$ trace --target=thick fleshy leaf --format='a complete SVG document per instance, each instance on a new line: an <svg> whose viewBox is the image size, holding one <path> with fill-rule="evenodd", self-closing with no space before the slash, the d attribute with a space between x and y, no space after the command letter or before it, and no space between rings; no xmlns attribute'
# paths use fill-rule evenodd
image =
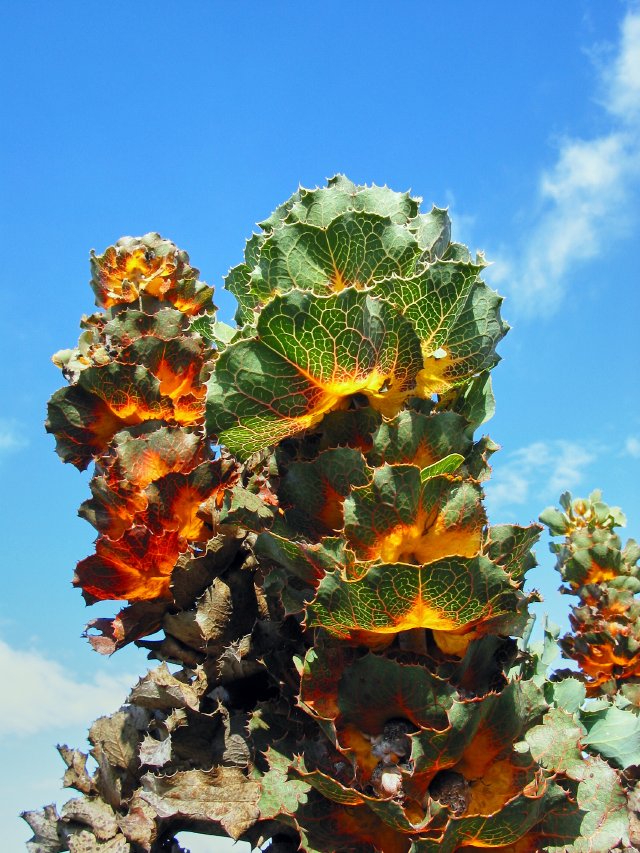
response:
<svg viewBox="0 0 640 853"><path fill-rule="evenodd" d="M445 254L449 246L451 238L451 222L447 210L433 206L430 212L425 214L418 214L410 224L410 226L416 235L422 251L421 260L427 262L433 261Z"/></svg>
<svg viewBox="0 0 640 853"><path fill-rule="evenodd" d="M342 175L329 179L327 187L311 190L301 188L269 217L260 223L263 233L253 235L247 243L244 262L231 270L225 282L226 288L237 297L239 304L237 319L240 324L251 322L254 312L278 293L285 292L296 286L324 293L353 284L363 285L392 273L411 274L416 263L432 261L450 251L450 223L447 211L435 207L427 214L419 214L419 199L378 186L356 186Z"/></svg>
<svg viewBox="0 0 640 853"><path fill-rule="evenodd" d="M192 331L196 332L203 338L214 343L218 351L222 350L231 343L238 333L238 330L225 323L215 320L215 315L204 314L196 317L192 322L190 327Z"/></svg>
<svg viewBox="0 0 640 853"><path fill-rule="evenodd" d="M147 510L148 500L146 493L127 482L113 476L107 477L98 475L93 477L90 483L92 499L84 502L79 509L79 515L87 520L101 533L108 536L113 540L119 539L127 529L133 526L135 518Z"/></svg>
<svg viewBox="0 0 640 853"><path fill-rule="evenodd" d="M303 849L311 853L329 853L342 848L353 853L373 853L378 850L387 853L408 853L410 846L409 836L397 832L394 828L388 825L365 804L351 807L340 806L324 798L317 792L309 793L307 803L299 809L296 817L301 829L303 840Z"/></svg>
<svg viewBox="0 0 640 853"><path fill-rule="evenodd" d="M204 362L202 344L194 337L184 337L165 341L149 336L136 341L121 352L120 359L125 363L142 364L158 379L160 393L171 400L173 410L172 419L176 422L185 426L201 422L204 408L204 399L206 390L203 380L208 372Z"/></svg>
<svg viewBox="0 0 640 853"><path fill-rule="evenodd" d="M119 540L113 541L106 537L100 537L97 541L95 554L79 562L74 577L74 585L81 587L89 601L111 599L137 601L168 597L172 571L179 555L188 546L177 531L167 531L162 534L155 534L146 527L131 527Z"/></svg>
<svg viewBox="0 0 640 853"><path fill-rule="evenodd" d="M543 723L532 728L525 736L534 759L542 766L554 772L566 772L571 776L580 771L582 762L580 742L586 731L576 716L560 708L552 708L545 716Z"/></svg>
<svg viewBox="0 0 640 853"><path fill-rule="evenodd" d="M372 290L402 312L412 323L422 342L425 356L430 355L446 345L458 319L464 308L482 267L471 263L438 260L426 266L413 276L399 281L394 278L378 282Z"/></svg>
<svg viewBox="0 0 640 853"><path fill-rule="evenodd" d="M578 712L586 697L586 688L583 682L575 678L569 677L557 682L548 682L545 686L545 692L549 699L551 705L555 705L570 714Z"/></svg>
<svg viewBox="0 0 640 853"><path fill-rule="evenodd" d="M419 271L414 277L399 281L393 278L375 285L373 291L395 307L411 321L421 341L425 364L419 379L422 395L429 396L433 393L441 394L469 379L474 375L492 367L498 362L494 347L509 329L500 319L499 309L501 298L477 279L483 266L470 263L439 260Z"/></svg>
<svg viewBox="0 0 640 853"><path fill-rule="evenodd" d="M313 458L317 453L327 449L333 449L339 446L354 448L366 453L372 449L373 434L382 421L381 414L367 405L343 410L334 411L325 416L315 432L310 432L307 441L298 440L297 445L300 449L301 455L305 458Z"/></svg>
<svg viewBox="0 0 640 853"><path fill-rule="evenodd" d="M587 747L590 751L598 753L622 769L635 765L640 765L640 719L633 711L611 706L605 710L583 714L581 718L587 729L587 734L582 739L582 744Z"/></svg>
<svg viewBox="0 0 640 853"><path fill-rule="evenodd" d="M288 771L289 767L289 762L288 758L279 754L277 750L270 748L266 756L270 768L261 778L261 791L259 803L260 819L266 819L275 818L282 814L295 815L298 810L300 804L305 802L311 787L307 782L300 779L291 778Z"/></svg>
<svg viewBox="0 0 640 853"><path fill-rule="evenodd" d="M500 359L495 350L497 345L510 328L500 318L501 297L483 283L472 290L465 306L455 323L448 331L446 343L434 351L425 353L425 367L418 378L418 387L421 396L427 397L434 393L442 394L451 388L463 384L474 376L494 367Z"/></svg>
<svg viewBox="0 0 640 853"><path fill-rule="evenodd" d="M420 474L423 485L428 480L446 474L452 474L459 469L464 460L464 456L457 453L452 453L436 462L421 469Z"/></svg>
<svg viewBox="0 0 640 853"><path fill-rule="evenodd" d="M254 532L259 532L272 524L274 516L274 507L264 500L263 496L240 486L237 486L225 494L219 517L220 523L238 525Z"/></svg>
<svg viewBox="0 0 640 853"><path fill-rule="evenodd" d="M49 401L46 430L56 436L56 450L64 462L70 462L83 471L94 456L102 454L118 430L151 419L171 420L173 407L170 400L161 396L158 380L141 365L123 365L111 363L101 367L92 367L82 372L77 385L56 391Z"/></svg>
<svg viewBox="0 0 640 853"><path fill-rule="evenodd" d="M404 224L418 214L419 200L413 198L407 193L396 192L385 186L357 186L343 175L337 175L328 180L327 186L310 190L301 187L291 198L277 209L273 215L259 224L266 231L274 230L284 222L298 222L325 228L339 215L348 212L376 213L381 216L387 217L397 224ZM429 243L436 242L433 237Z"/></svg>
<svg viewBox="0 0 640 853"><path fill-rule="evenodd" d="M326 413L345 405L350 397L359 393L367 396L373 406L388 414L396 413L413 386L421 364L419 343L409 323L385 303L350 288L334 296L321 298L296 291L284 297L276 297L261 313L257 328L259 339L231 345L218 359L209 387L207 426L232 451L245 456L316 425Z"/></svg>
<svg viewBox="0 0 640 853"><path fill-rule="evenodd" d="M455 387L441 398L440 404L443 408L452 410L464 417L469 425L469 429L473 431L492 417L495 412L495 398L493 392L491 375L488 369L474 377L465 385Z"/></svg>
<svg viewBox="0 0 640 853"><path fill-rule="evenodd" d="M338 292L349 286L365 287L375 280L394 274L405 275L413 271L421 249L412 231L383 215L359 211L347 211L334 216L326 225L314 224L308 221L289 221L282 227L275 228L264 240L260 248L259 265L250 272L247 280L243 283L246 290L242 292L239 278L234 278L232 291L244 307L254 309L265 304L273 295L286 293L296 288L322 295ZM316 213L323 215L316 205Z"/></svg>
<svg viewBox="0 0 640 853"><path fill-rule="evenodd" d="M171 241L165 240L156 233L149 233L140 238L124 237L100 255L91 254L92 286L96 295L96 303L106 308L118 305L135 303L143 296L149 296L161 301L169 302L185 314L195 314L204 309L213 307L211 300L213 290L197 280L198 270L190 266L187 253L178 249Z"/></svg>
<svg viewBox="0 0 640 853"><path fill-rule="evenodd" d="M168 530L177 530L181 537L192 542L208 541L212 534L212 520L207 521L204 514L199 512L201 505L206 501L211 501L214 506L221 506L226 492L231 489L238 476L237 468L227 460L218 460L205 462L187 474L177 472L168 474L150 484L146 491L148 506L143 520L154 532L159 533Z"/></svg>
<svg viewBox="0 0 640 853"><path fill-rule="evenodd" d="M452 412L436 413L429 415L410 410L404 410L394 420L382 422L373 437L373 447L366 457L371 465L378 466L385 462L389 464L402 463L415 465L421 468L425 468L454 453L465 455L471 447L471 442L466 433L467 422L460 416Z"/></svg>
<svg viewBox="0 0 640 853"><path fill-rule="evenodd" d="M518 590L511 585L505 572L485 557L453 557L436 561L424 566L408 565L403 563L374 565L359 581L345 581L339 571L328 574L321 581L315 597L307 609L307 624L326 628L332 634L344 638L359 630L379 634L393 634L414 628L429 628L434 630L464 634L473 630L482 631L484 622L489 629L491 621L511 614L516 610L519 598Z"/></svg>
<svg viewBox="0 0 640 853"><path fill-rule="evenodd" d="M445 476L428 477L434 469L420 469L413 465L385 465L374 471L370 483L352 490L344 505L345 532L349 545L361 560L379 560L389 563L425 564L453 555L471 557L479 553L486 519L480 503L480 490L477 485L467 482L452 482Z"/></svg>
<svg viewBox="0 0 640 853"><path fill-rule="evenodd" d="M526 528L514 525L496 525L491 527L489 533L489 540L485 548L487 556L509 573L514 580L521 581L526 573L537 564L531 549L540 537L541 529L539 525L534 524Z"/></svg>
<svg viewBox="0 0 640 853"><path fill-rule="evenodd" d="M510 682L500 693L488 695L480 699L455 701L448 710L449 727L441 732L426 728L412 736L412 755L416 785L430 786L435 776L444 768L460 774L469 784L466 812L470 814L487 814L498 810L531 779L533 770L530 757L514 752L513 744L532 723L539 719L546 707L542 693L529 682Z"/></svg>
<svg viewBox="0 0 640 853"><path fill-rule="evenodd" d="M178 472L188 473L206 458L208 448L201 435L196 432L178 427L169 427L153 425L147 425L121 431L114 437L113 444L114 457L112 465L114 476L144 490L150 483L169 473Z"/></svg>
<svg viewBox="0 0 640 853"><path fill-rule="evenodd" d="M424 727L434 730L445 730L448 725L447 708L452 704L455 689L420 666L403 664L385 657L371 653L361 656L349 648L337 650L331 649L310 650L305 659L301 681L300 702L313 713L334 723L344 746L348 746L346 730L356 728L369 737L369 753L376 745L370 738L383 738L385 724L390 720L401 719L412 723L408 730ZM382 744L377 751L382 755Z"/></svg>
<svg viewBox="0 0 640 853"><path fill-rule="evenodd" d="M314 459L308 462L291 463L282 481L279 492L281 504L285 510L287 522L292 529L312 540L341 529L344 523L343 508L344 499L354 487L361 486L368 481L370 472L360 451L350 448L338 448L322 452Z"/></svg>
<svg viewBox="0 0 640 853"><path fill-rule="evenodd" d="M344 548L344 541L340 538L327 537L320 543L311 544L303 541L296 541L294 533L276 520L271 529L263 532L258 536L255 547L256 555L265 560L265 565L270 568L265 581L265 591L272 595L279 595L287 614L303 612L306 602L313 598L314 592L320 579L327 573L351 564L354 556Z"/></svg>
<svg viewBox="0 0 640 853"><path fill-rule="evenodd" d="M205 511L204 503L221 507L226 491L231 489L238 476L237 467L228 460L219 459L202 463L188 473L170 472L153 481L143 490L113 476L109 480L100 476L92 482L93 500L83 505L80 512L104 534L98 539L95 555L78 564L76 582L92 598L127 598L131 600L142 600L166 596L171 572L180 554L191 544L207 542L214 532L213 515ZM148 549L148 559L145 566L145 549Z"/></svg>
<svg viewBox="0 0 640 853"><path fill-rule="evenodd" d="M579 781L572 792L572 796L552 810L540 825L540 845L549 853L611 853L622 841L623 849L627 849L629 829L629 814L626 795L617 772L600 758L596 757L582 762L573 775Z"/></svg>
<svg viewBox="0 0 640 853"><path fill-rule="evenodd" d="M190 337L189 332L189 322L183 313L173 308L166 307L152 313L132 308L115 313L109 320L108 315L97 314L96 317L100 317L104 326L101 334L108 339L111 350L115 347L123 349L144 337L152 337L166 342L176 339L184 340Z"/></svg>
<svg viewBox="0 0 640 853"><path fill-rule="evenodd" d="M463 851L477 849L495 848L505 850L509 853L532 853L537 849L529 846L525 837L557 803L565 800L565 794L560 787L542 780L528 786L523 794L514 798L496 814L488 818L484 815L474 816L465 816L449 822L443 834L437 839L416 841L411 848L411 853L454 853L459 850ZM525 838L524 844L519 847L519 840Z"/></svg>

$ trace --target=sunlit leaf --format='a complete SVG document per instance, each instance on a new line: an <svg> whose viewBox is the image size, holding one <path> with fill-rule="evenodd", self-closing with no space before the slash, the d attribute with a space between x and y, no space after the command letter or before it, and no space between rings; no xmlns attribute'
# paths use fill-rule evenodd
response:
<svg viewBox="0 0 640 853"><path fill-rule="evenodd" d="M334 296L319 298L296 291L273 300L261 313L257 328L259 339L231 345L220 357L209 385L207 427L232 451L244 456L316 425L326 413L345 405L353 394L364 394L380 411L393 413L399 409L413 385L421 364L419 343L410 325L386 303L374 300L350 287Z"/></svg>
<svg viewBox="0 0 640 853"><path fill-rule="evenodd" d="M505 572L485 557L464 558L452 557L420 566L399 563L375 565L358 581L345 581L339 572L328 574L321 581L315 597L307 609L307 624L325 627L332 634L344 638L357 630L386 634L393 634L414 628L427 628L451 632L465 633L487 622L515 611L519 594L506 580Z"/></svg>
<svg viewBox="0 0 640 853"><path fill-rule="evenodd" d="M362 560L379 560L389 563L425 564L454 554L465 557L472 557L480 551L482 532L486 519L480 503L480 488L469 482L453 483L447 478L435 475L423 482L422 470L412 465L386 465L374 470L370 484L354 488L344 504L345 532L350 546Z"/></svg>
<svg viewBox="0 0 640 853"><path fill-rule="evenodd" d="M165 240L155 233L149 233L140 238L125 237L109 248L101 255L91 254L92 277L91 282L98 304L106 308L116 305L136 303L141 296L149 296L155 299L168 302L185 314L194 314L212 305L212 289L197 280L198 270L190 266L187 253L178 249L172 242Z"/></svg>

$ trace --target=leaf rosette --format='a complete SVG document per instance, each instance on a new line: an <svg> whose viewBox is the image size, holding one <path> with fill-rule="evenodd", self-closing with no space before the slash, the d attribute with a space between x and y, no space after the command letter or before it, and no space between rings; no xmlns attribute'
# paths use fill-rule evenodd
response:
<svg viewBox="0 0 640 853"><path fill-rule="evenodd" d="M465 457L456 450L472 451L464 429L464 419L452 413L423 414L406 411L394 422L382 424L372 436L369 454L348 447L324 450L312 460L289 463L279 490L282 517L257 539L257 552L277 565L276 574L289 584L288 603L293 612L304 610L307 625L324 628L337 637L374 646L390 642L396 634L416 628L431 630L438 645L447 653L463 654L470 641L486 633L510 633L522 620L527 598L522 591L523 575L536 563L530 551L539 534L539 528L505 525L487 528L480 485L471 475ZM380 458L382 451L392 460L417 457L426 467L397 461L372 467L367 460ZM444 451L447 455L433 462Z"/></svg>
<svg viewBox="0 0 640 853"><path fill-rule="evenodd" d="M189 264L189 256L170 241L163 239L158 233L149 233L139 238L123 237L101 255L91 254L91 283L98 305L107 308L138 303L141 298L148 297L172 305L183 314L190 315L214 308L212 302L213 289L198 280L199 271Z"/></svg>
<svg viewBox="0 0 640 853"><path fill-rule="evenodd" d="M428 214L419 213L418 200L378 187L358 187L343 179L333 179L326 188L300 192L279 209L247 244L245 262L230 272L225 286L239 299L238 323L243 327L242 340L231 341L217 362L209 387L207 427L232 452L243 457L316 426L327 413L347 407L358 394L387 418L396 415L412 395L426 399L446 393L493 367L499 360L494 348L509 328L500 320L500 298L479 279L483 260L472 261L465 248L451 242L447 212L435 208Z"/></svg>
<svg viewBox="0 0 640 853"><path fill-rule="evenodd" d="M604 503L599 492L595 492L587 499L572 499L568 492L561 497L561 509L550 507L541 514L540 520L549 526L552 535L565 537L560 544L552 543L551 548L557 556L557 567L567 586L563 590L579 597L579 605L572 607L570 619L572 630L559 641L564 654L577 662L584 675L589 696L616 692L619 684L640 678L640 603L636 595L640 590L640 547L631 539L624 548L615 528L626 523L621 511Z"/></svg>
<svg viewBox="0 0 640 853"><path fill-rule="evenodd" d="M320 723L328 742L304 749L304 757L270 750L268 757L271 768L265 778L271 810L263 816L290 815L301 829L309 850L323 851L360 844L363 850L419 851L491 848L534 852L548 828L542 824L556 806L566 804L566 795L527 750L514 750L514 743L541 720L547 707L541 691L530 682L512 681L501 692L474 699L463 699L453 687L418 665L407 665L381 656L340 648L326 648L309 652L302 667L300 705ZM298 779L307 784L307 797L298 798L289 812L284 798L275 797L270 783L280 787Z"/></svg>

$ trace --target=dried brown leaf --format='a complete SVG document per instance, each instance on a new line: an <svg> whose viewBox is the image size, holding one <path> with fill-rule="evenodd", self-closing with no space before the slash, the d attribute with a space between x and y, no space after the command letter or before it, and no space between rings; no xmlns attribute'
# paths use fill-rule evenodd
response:
<svg viewBox="0 0 640 853"><path fill-rule="evenodd" d="M168 819L184 818L196 821L213 821L219 823L230 836L237 840L259 817L258 803L260 795L259 782L248 779L237 767L216 767L209 771L195 770L179 772L171 776L160 777L149 774L143 776L141 797L154 807L159 818Z"/></svg>

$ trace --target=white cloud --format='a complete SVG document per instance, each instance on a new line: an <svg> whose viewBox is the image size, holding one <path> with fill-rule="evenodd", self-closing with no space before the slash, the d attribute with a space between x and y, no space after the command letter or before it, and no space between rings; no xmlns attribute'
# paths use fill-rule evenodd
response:
<svg viewBox="0 0 640 853"><path fill-rule="evenodd" d="M626 439L625 446L625 452L629 455L634 458L640 458L640 439L634 436L630 436Z"/></svg>
<svg viewBox="0 0 640 853"><path fill-rule="evenodd" d="M592 452L578 444L559 440L557 444L557 451L551 467L548 483L548 490L555 493L574 488L582 481L584 469L597 458Z"/></svg>
<svg viewBox="0 0 640 853"><path fill-rule="evenodd" d="M514 451L507 455L503 463L496 465L492 481L486 485L487 501L491 512L526 503L529 498L541 501L556 500L562 491L575 489L582 481L585 470L597 457L589 448L575 442L557 440L549 442L536 442Z"/></svg>
<svg viewBox="0 0 640 853"><path fill-rule="evenodd" d="M0 668L3 690L0 733L5 736L28 735L45 730L76 725L86 727L97 717L117 710L124 701L135 678L129 675L109 676L99 672L91 681L81 681L63 667L60 663L37 652L15 649L0 639Z"/></svg>
<svg viewBox="0 0 640 853"><path fill-rule="evenodd" d="M614 55L600 71L601 102L611 117L613 125L608 133L591 139L564 138L560 143L555 164L541 175L539 182L539 217L528 230L528 237L513 258L508 252L498 259L489 277L510 295L514 308L525 314L549 313L559 305L567 285L566 279L580 263L600 255L614 239L629 229L634 220L632 203L640 176L640 12L629 11L623 21L619 44Z"/></svg>
<svg viewBox="0 0 640 853"><path fill-rule="evenodd" d="M610 112L627 121L640 119L640 11L627 14L622 24L620 46L618 53L614 60L603 73L605 85L605 93L604 104Z"/></svg>
<svg viewBox="0 0 640 853"><path fill-rule="evenodd" d="M0 454L11 452L25 447L28 443L18 424L13 420L0 419Z"/></svg>

